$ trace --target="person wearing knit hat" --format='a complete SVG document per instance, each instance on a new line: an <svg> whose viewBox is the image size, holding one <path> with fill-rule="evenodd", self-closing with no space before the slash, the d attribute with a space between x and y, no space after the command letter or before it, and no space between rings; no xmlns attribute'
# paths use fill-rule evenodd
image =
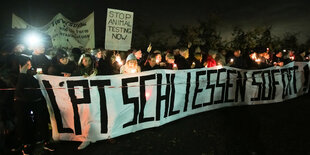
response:
<svg viewBox="0 0 310 155"><path fill-rule="evenodd" d="M52 65L48 68L48 70L47 74L52 75L68 77L75 71L77 67L75 63L68 58L68 56L67 52L61 49L58 49L56 54L55 57L53 57Z"/></svg>
<svg viewBox="0 0 310 155"><path fill-rule="evenodd" d="M137 60L137 59L133 53L132 53L128 55L126 59L126 63L130 60Z"/></svg>
<svg viewBox="0 0 310 155"><path fill-rule="evenodd" d="M138 64L137 59L133 53L132 53L127 56L125 65L124 65L120 68L120 72L121 74L134 73L141 72L141 69L139 65Z"/></svg>

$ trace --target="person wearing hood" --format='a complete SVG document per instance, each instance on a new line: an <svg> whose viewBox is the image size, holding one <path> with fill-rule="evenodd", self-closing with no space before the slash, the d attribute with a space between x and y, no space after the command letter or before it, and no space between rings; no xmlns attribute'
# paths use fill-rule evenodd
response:
<svg viewBox="0 0 310 155"><path fill-rule="evenodd" d="M124 65L120 68L120 72L121 74L134 73L141 72L141 69L139 65L138 64L137 59L133 53L132 53L127 56L125 65Z"/></svg>
<svg viewBox="0 0 310 155"><path fill-rule="evenodd" d="M48 68L48 74L51 75L62 76L66 77L70 77L72 73L76 70L76 65L72 60L71 62L68 56L67 52L61 49L58 49L55 57L53 57L54 60L52 65Z"/></svg>
<svg viewBox="0 0 310 155"><path fill-rule="evenodd" d="M31 59L31 63L34 70L38 72L42 72L43 74L47 74L48 72L48 68L50 67L51 63L51 58L46 55L45 54L45 48L43 44L39 45L38 45L34 48ZM41 70L43 71L38 71Z"/></svg>
<svg viewBox="0 0 310 155"><path fill-rule="evenodd" d="M78 67L76 71L74 73L75 76L82 76L87 77L96 76L98 72L96 68L95 67L95 63L91 55L89 54L82 54L80 58L78 63Z"/></svg>

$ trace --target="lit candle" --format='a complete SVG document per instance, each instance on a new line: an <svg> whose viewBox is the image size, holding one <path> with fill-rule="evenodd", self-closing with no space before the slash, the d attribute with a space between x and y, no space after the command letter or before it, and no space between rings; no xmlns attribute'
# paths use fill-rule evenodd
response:
<svg viewBox="0 0 310 155"><path fill-rule="evenodd" d="M260 60L262 59L258 58L254 60L256 61L255 62L258 64L262 61Z"/></svg>
<svg viewBox="0 0 310 155"><path fill-rule="evenodd" d="M136 69L131 69L131 73L136 73Z"/></svg>
<svg viewBox="0 0 310 155"><path fill-rule="evenodd" d="M37 74L42 74L42 68L37 68L36 70Z"/></svg>
<svg viewBox="0 0 310 155"><path fill-rule="evenodd" d="M233 57L232 59L231 57L230 62L233 63L234 61Z"/></svg>
<svg viewBox="0 0 310 155"><path fill-rule="evenodd" d="M119 65L123 65L123 63L120 57L121 56L116 56L116 61L117 61Z"/></svg>

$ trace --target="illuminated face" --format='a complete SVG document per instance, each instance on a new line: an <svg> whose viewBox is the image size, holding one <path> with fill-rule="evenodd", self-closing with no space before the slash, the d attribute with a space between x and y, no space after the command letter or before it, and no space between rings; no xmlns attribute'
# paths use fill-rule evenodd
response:
<svg viewBox="0 0 310 155"><path fill-rule="evenodd" d="M64 65L68 64L69 60L66 56L65 58L61 58L60 57L59 62Z"/></svg>
<svg viewBox="0 0 310 155"><path fill-rule="evenodd" d="M283 56L282 53L283 52L280 52L276 54L276 58L277 57L281 58Z"/></svg>
<svg viewBox="0 0 310 155"><path fill-rule="evenodd" d="M202 60L202 56L200 55L196 55L193 57L197 58L195 59L201 61Z"/></svg>
<svg viewBox="0 0 310 155"><path fill-rule="evenodd" d="M23 52L25 50L25 46L21 44L19 44L14 48L14 52L19 53Z"/></svg>
<svg viewBox="0 0 310 155"><path fill-rule="evenodd" d="M100 59L101 57L102 59L102 52L100 51L96 53L96 57Z"/></svg>
<svg viewBox="0 0 310 155"><path fill-rule="evenodd" d="M135 52L135 54L134 54L137 59L140 59L142 56L142 51L141 50L137 50L139 51Z"/></svg>
<svg viewBox="0 0 310 155"><path fill-rule="evenodd" d="M27 69L30 70L32 66L31 63L30 59L29 61L27 61L28 66Z"/></svg>
<svg viewBox="0 0 310 155"><path fill-rule="evenodd" d="M39 45L34 48L34 53L37 54L43 54L45 51L45 49L43 45Z"/></svg>
<svg viewBox="0 0 310 155"><path fill-rule="evenodd" d="M169 64L173 64L175 61L175 59L172 59L168 58L167 61Z"/></svg>
<svg viewBox="0 0 310 155"><path fill-rule="evenodd" d="M156 59L156 63L160 63L162 60L162 58L160 54L157 54L155 58L156 58L155 61Z"/></svg>
<svg viewBox="0 0 310 155"><path fill-rule="evenodd" d="M130 60L127 62L128 66L128 67L132 68L136 67L137 63L137 60Z"/></svg>
<svg viewBox="0 0 310 155"><path fill-rule="evenodd" d="M241 51L240 50L236 50L235 52L234 50L234 56L239 57L241 55Z"/></svg>
<svg viewBox="0 0 310 155"><path fill-rule="evenodd" d="M187 49L186 51L180 52L180 56L181 54L186 60L189 56L189 51Z"/></svg>
<svg viewBox="0 0 310 155"><path fill-rule="evenodd" d="M157 59L155 58L151 58L151 60L149 60L150 67L151 66L155 66L157 62Z"/></svg>
<svg viewBox="0 0 310 155"><path fill-rule="evenodd" d="M82 61L83 66L86 67L90 67L92 62L90 57L84 57Z"/></svg>
<svg viewBox="0 0 310 155"><path fill-rule="evenodd" d="M264 58L266 59L270 59L270 55L268 53L264 53Z"/></svg>

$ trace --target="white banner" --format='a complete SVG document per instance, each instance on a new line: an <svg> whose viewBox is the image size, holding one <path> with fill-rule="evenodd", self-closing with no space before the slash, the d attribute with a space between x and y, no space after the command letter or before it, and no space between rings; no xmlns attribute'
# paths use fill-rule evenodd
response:
<svg viewBox="0 0 310 155"><path fill-rule="evenodd" d="M133 12L131 12L120 10L112 9L108 8L107 11L106 27L105 44L105 49L111 50L126 51L130 49L131 47L131 43L133 27Z"/></svg>
<svg viewBox="0 0 310 155"><path fill-rule="evenodd" d="M61 14L59 13L47 24L44 26L40 27L36 27L32 26L24 21L24 20L14 14L12 16L12 28L15 29L33 29L38 30L49 35L50 36L52 41L53 47L58 48L71 49L76 47L84 49L85 48L95 48L95 44L94 21L94 13L91 13L89 16L82 20L77 22L72 22Z"/></svg>
<svg viewBox="0 0 310 155"><path fill-rule="evenodd" d="M190 115L224 107L244 105L251 105L280 102L305 94L309 91L309 67L310 63L297 63L293 62L283 67L273 67L261 70L244 70L228 67L218 69L216 68L184 70L157 70L131 74L116 75L108 76L99 76L87 78L79 77L60 77L45 75L38 75L37 77L48 104L52 124L53 136L55 140L81 141L85 140L94 141L107 139L130 133L147 128L156 127Z"/></svg>

